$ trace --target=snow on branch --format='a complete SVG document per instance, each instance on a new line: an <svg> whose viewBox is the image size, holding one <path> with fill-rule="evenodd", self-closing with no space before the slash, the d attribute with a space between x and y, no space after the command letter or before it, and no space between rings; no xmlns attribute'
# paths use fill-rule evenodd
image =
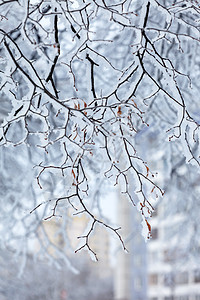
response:
<svg viewBox="0 0 200 300"><path fill-rule="evenodd" d="M30 201L29 209L32 216L38 212L38 220L48 220L63 215L63 207L73 209L75 214L87 215L91 222L87 233L78 237L85 242L76 252L86 247L97 259L95 251L91 248L89 240L95 226L102 225L116 234L124 250L126 249L119 227L115 227L93 211L92 200L96 192L97 179L103 178L105 188L118 185L133 205L140 203L139 210L143 218L143 225L147 230L147 236L152 235L149 220L155 208L151 200L164 196L164 192L150 166L150 158L147 162L143 155L147 146L146 140L142 140L142 152L137 142L144 131L162 136L163 141L179 141L188 160L199 166L200 162L196 147L199 142L199 115L195 112L197 100L193 98L195 94L197 73L190 72L189 66L197 60L192 49L198 52L199 46L199 7L195 1L184 1L178 2L157 0L141 1L119 0L93 1L51 1L4 1L0 4L1 12L0 45L1 53L0 89L2 101L6 108L0 130L0 143L3 152L14 145L13 156L18 146L29 152L29 160L34 167L35 180L40 190L50 194L49 199ZM18 152L16 159L21 159Z"/></svg>

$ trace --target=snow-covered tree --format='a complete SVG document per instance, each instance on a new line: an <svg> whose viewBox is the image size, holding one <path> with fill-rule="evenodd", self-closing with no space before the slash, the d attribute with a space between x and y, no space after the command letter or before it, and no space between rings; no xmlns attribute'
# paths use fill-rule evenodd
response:
<svg viewBox="0 0 200 300"><path fill-rule="evenodd" d="M2 219L1 232L8 232L2 241L15 247L17 238L23 241L27 237L37 236L45 250L50 242L46 235L42 220L62 215L66 227L68 212L72 207L74 214L85 214L89 217L88 230L80 239L82 243L77 250L87 248L96 256L89 242L91 234L96 226L102 225L111 232L116 234L125 250L126 247L120 234L120 228L114 226L104 218L99 210L99 199L108 192L110 186L120 185L122 190L133 205L137 205L142 217L147 239L151 232L149 219L154 209L153 200L164 195L164 187L176 165L175 157L185 157L184 163L190 163L199 167L199 115L198 111L199 41L199 6L197 1L145 0L141 1L125 0L76 0L72 1L56 0L26 0L10 1L0 2L1 21L0 26L1 67L0 78L1 103L3 119L1 123L0 136L2 164L2 189L1 206L4 212ZM151 159L148 155L149 140L151 137L156 149L157 160L161 161L160 152L166 161L162 174L164 184L160 186L156 171L150 169ZM41 239L40 230L44 233Z"/></svg>

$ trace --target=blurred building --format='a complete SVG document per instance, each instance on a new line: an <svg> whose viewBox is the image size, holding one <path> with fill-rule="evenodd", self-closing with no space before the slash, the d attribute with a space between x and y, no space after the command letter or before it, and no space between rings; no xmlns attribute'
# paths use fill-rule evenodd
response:
<svg viewBox="0 0 200 300"><path fill-rule="evenodd" d="M140 220L138 220L138 212L135 207L132 211L130 205L127 200L120 196L119 203L119 221L123 228L122 235L125 239L127 247L131 252L127 254L118 250L115 274L115 300L122 300L200 300L200 266L197 264L191 264L186 256L185 261L181 257L181 249L174 250L171 243L173 236L167 239L167 232L176 221L176 217L172 222L162 222L160 218L162 205L158 208L152 217L151 222L152 230L151 234L152 236L151 240L146 243L141 235ZM178 215L177 222L179 222Z"/></svg>
<svg viewBox="0 0 200 300"><path fill-rule="evenodd" d="M152 219L152 240L147 244L148 252L148 290L149 300L200 300L200 266L197 264L192 264L187 257L181 257L181 247L175 249L172 246L172 237L167 239L167 231L170 230L170 227L175 226L176 218L169 223L167 222L160 222L159 214L161 213L162 206L158 208L157 213Z"/></svg>

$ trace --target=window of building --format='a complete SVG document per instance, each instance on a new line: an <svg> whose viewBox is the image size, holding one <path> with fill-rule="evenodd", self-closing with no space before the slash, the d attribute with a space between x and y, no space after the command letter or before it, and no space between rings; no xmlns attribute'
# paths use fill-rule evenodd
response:
<svg viewBox="0 0 200 300"><path fill-rule="evenodd" d="M158 239L158 230L159 229L156 228L152 229L151 234L152 239L154 240Z"/></svg>
<svg viewBox="0 0 200 300"><path fill-rule="evenodd" d="M166 262L170 262L171 258L170 254L169 256L169 251L168 250L164 250L163 253L163 261Z"/></svg>
<svg viewBox="0 0 200 300"><path fill-rule="evenodd" d="M181 273L177 273L175 277L175 280L176 284L187 284L188 282L188 274L187 272L183 272Z"/></svg>
<svg viewBox="0 0 200 300"><path fill-rule="evenodd" d="M196 300L200 300L200 294L198 295L196 295L194 299Z"/></svg>
<svg viewBox="0 0 200 300"><path fill-rule="evenodd" d="M172 251L168 249L169 250L164 250L163 253L163 261L169 263L167 262L172 262L176 259L176 255L175 251Z"/></svg>
<svg viewBox="0 0 200 300"><path fill-rule="evenodd" d="M164 297L164 300L174 300L174 297L172 296L168 296Z"/></svg>
<svg viewBox="0 0 200 300"><path fill-rule="evenodd" d="M150 274L149 277L149 285L157 285L158 283L158 274Z"/></svg>
<svg viewBox="0 0 200 300"><path fill-rule="evenodd" d="M177 260L178 259L179 259L181 251L181 249L177 248L173 248L175 249L165 249L163 252L163 260L164 262L168 262L172 263L172 262Z"/></svg>
<svg viewBox="0 0 200 300"><path fill-rule="evenodd" d="M194 273L194 282L196 283L200 283L200 270L195 270Z"/></svg>

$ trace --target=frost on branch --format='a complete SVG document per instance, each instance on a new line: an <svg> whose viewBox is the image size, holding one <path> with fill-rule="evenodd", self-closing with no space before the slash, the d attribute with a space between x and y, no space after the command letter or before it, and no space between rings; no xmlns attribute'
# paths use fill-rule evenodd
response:
<svg viewBox="0 0 200 300"><path fill-rule="evenodd" d="M124 249L126 249L118 227L114 227L100 214L96 213L101 192L96 185L101 182L100 186L104 191L108 184L115 187L119 182L122 190L133 205L139 204L139 210L143 218L143 223L149 237L151 232L150 217L154 209L151 199L156 199L165 194L150 166L151 159L145 156L146 141L142 139L144 131L149 136L155 133L159 139L159 147L171 142L177 143L185 155L187 161L199 165L199 117L196 111L196 100L194 96L197 89L196 80L198 71L191 73L188 66L199 63L195 54L199 46L199 29L196 25L199 21L199 8L196 2L188 1L175 2L171 1L116 1L61 1L4 1L1 5L1 26L0 30L1 58L1 100L5 109L0 131L0 140L2 154L10 147L10 155L16 155L16 159L22 159L17 149L22 149L28 155L27 160L37 180L29 183L33 192L29 205L32 217L36 216L38 224L42 226L41 219L49 220L67 214L65 210L72 208L75 214L86 214L90 220L88 232L78 237L85 242L76 251L86 248L96 255L90 247L89 240L95 226L102 225L117 235ZM18 200L17 206L24 206L24 202ZM28 226L28 232L38 230ZM15 19L12 11L18 11ZM134 188L130 187L133 180Z"/></svg>

